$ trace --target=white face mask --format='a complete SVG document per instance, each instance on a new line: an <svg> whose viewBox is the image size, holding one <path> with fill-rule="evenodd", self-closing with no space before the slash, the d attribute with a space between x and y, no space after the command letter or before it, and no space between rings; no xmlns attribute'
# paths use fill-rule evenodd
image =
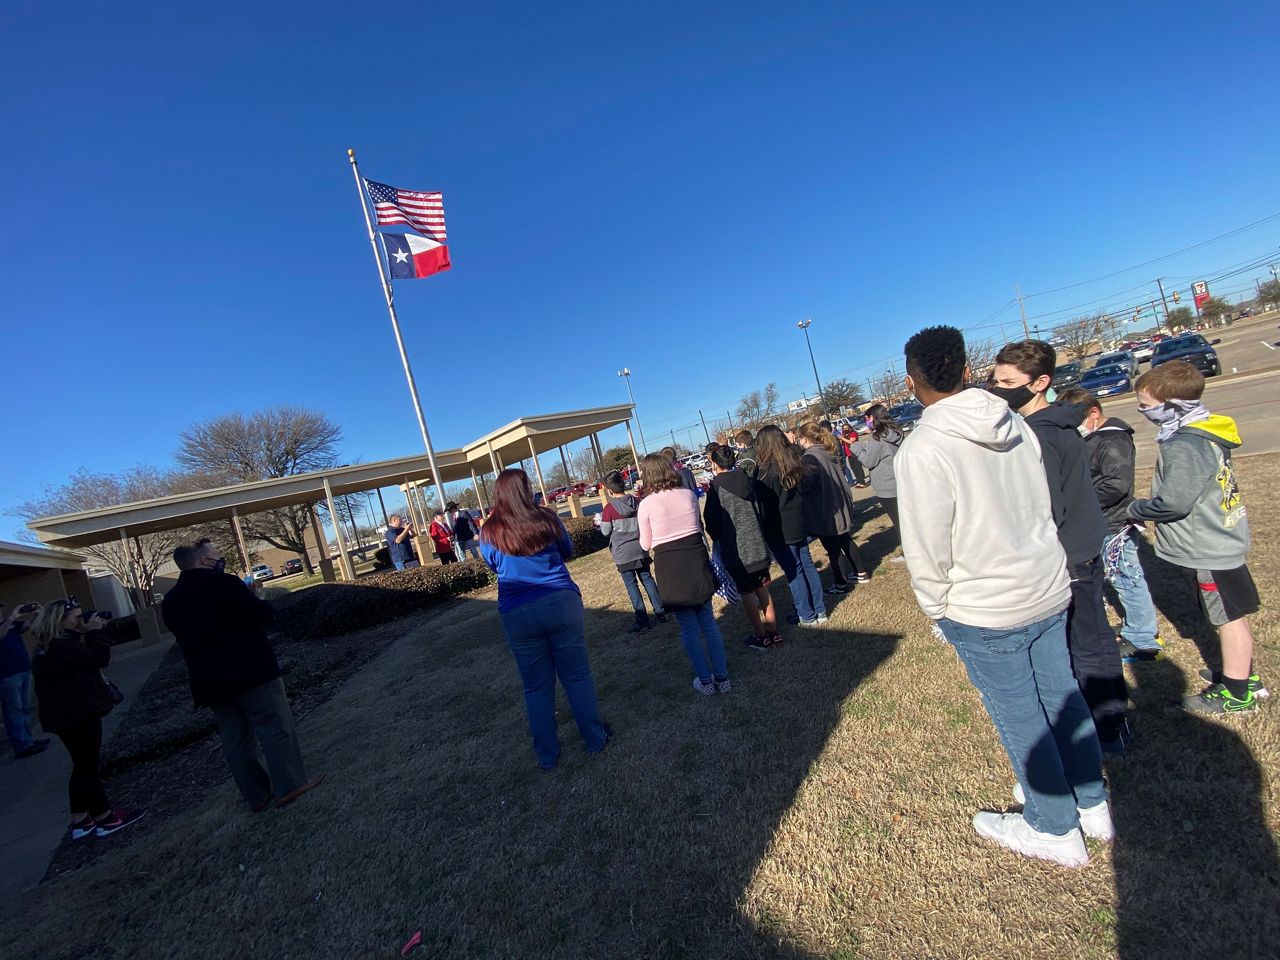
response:
<svg viewBox="0 0 1280 960"><path fill-rule="evenodd" d="M1088 437L1094 430L1089 427L1087 423L1082 423L1076 428L1082 437Z"/></svg>

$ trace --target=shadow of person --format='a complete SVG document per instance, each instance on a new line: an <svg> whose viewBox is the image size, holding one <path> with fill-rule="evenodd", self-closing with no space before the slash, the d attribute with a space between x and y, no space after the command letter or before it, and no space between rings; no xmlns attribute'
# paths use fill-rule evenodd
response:
<svg viewBox="0 0 1280 960"><path fill-rule="evenodd" d="M1186 570L1161 559L1145 536L1135 537L1138 548L1139 561L1143 569L1151 597L1158 611L1171 623L1178 634L1194 643L1205 663L1216 671L1222 666L1219 642L1216 633L1208 624L1196 600L1185 585ZM1164 636L1166 643L1173 638Z"/></svg>
<svg viewBox="0 0 1280 960"><path fill-rule="evenodd" d="M1275 955L1280 938L1280 863L1263 809L1261 766L1238 734L1236 725L1258 722L1256 714L1220 720L1189 713L1179 707L1184 690L1184 673L1168 659L1143 666L1132 689L1140 724L1136 748L1127 759L1110 769L1112 811L1117 833L1113 853L1116 882L1116 955L1124 960Z"/></svg>

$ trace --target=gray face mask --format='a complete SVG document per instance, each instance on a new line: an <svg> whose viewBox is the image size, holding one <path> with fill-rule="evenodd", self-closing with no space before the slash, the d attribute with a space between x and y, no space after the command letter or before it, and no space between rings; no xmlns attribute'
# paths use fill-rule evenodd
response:
<svg viewBox="0 0 1280 960"><path fill-rule="evenodd" d="M1082 437L1088 437L1093 431L1087 424L1083 423L1076 428Z"/></svg>
<svg viewBox="0 0 1280 960"><path fill-rule="evenodd" d="M1163 426L1175 420L1180 416L1182 411L1171 404L1161 403L1154 406L1148 407L1138 406L1138 410L1144 417L1157 426Z"/></svg>

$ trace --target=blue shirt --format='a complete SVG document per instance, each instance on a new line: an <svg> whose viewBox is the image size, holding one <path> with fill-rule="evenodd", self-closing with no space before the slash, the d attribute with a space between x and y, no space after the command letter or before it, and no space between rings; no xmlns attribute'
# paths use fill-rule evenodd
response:
<svg viewBox="0 0 1280 960"><path fill-rule="evenodd" d="M409 562L416 559L411 545L412 534L402 542L397 543L396 539L403 531L403 527L389 527L386 532L386 541L392 563Z"/></svg>
<svg viewBox="0 0 1280 960"><path fill-rule="evenodd" d="M572 541L561 522L559 539L538 553L528 556L515 556L504 553L482 538L479 547L482 557L498 576L499 588L498 611L505 613L556 591L571 590L580 594L580 590L570 575L564 562L573 554Z"/></svg>
<svg viewBox="0 0 1280 960"><path fill-rule="evenodd" d="M31 663L21 627L14 623L0 641L0 678L17 675L30 671Z"/></svg>

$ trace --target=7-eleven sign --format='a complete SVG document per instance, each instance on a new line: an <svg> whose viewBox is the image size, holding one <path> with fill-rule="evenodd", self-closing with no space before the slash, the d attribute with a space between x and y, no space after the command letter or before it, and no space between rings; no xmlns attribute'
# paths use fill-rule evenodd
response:
<svg viewBox="0 0 1280 960"><path fill-rule="evenodd" d="M1210 295L1206 281L1195 281L1192 285L1192 289L1195 307L1198 315L1203 304L1210 299Z"/></svg>

